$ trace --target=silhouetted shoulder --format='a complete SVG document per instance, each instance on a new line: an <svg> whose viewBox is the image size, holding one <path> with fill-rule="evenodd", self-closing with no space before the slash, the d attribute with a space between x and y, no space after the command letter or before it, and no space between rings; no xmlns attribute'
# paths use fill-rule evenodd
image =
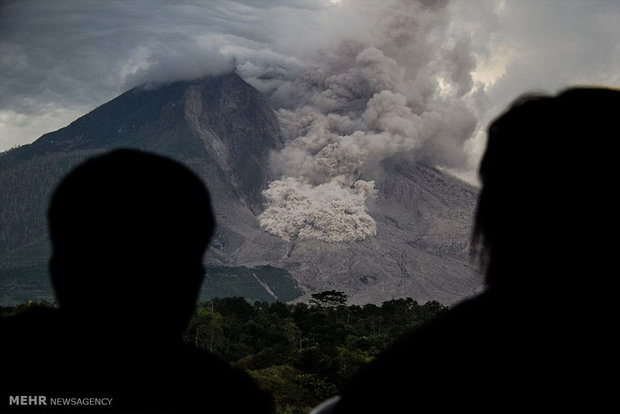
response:
<svg viewBox="0 0 620 414"><path fill-rule="evenodd" d="M364 413L401 412L406 407L414 407L418 409L448 407L452 405L443 394L447 388L454 389L448 383L461 381L468 386L459 373L478 359L471 351L476 348L468 341L476 340L476 333L484 330L485 323L474 319L470 319L469 315L483 315L487 297L480 297L461 304L432 321L410 332L391 346L351 380L341 394L341 399L335 409L334 413Z"/></svg>
<svg viewBox="0 0 620 414"><path fill-rule="evenodd" d="M3 409L18 412L150 412L231 412L274 413L274 404L271 394L260 389L248 374L232 367L223 360L206 352L181 343L165 346L154 344L150 347L133 349L115 348L113 344L90 343L93 337L83 336L63 321L62 314L55 309L35 308L14 316L0 319L0 332L2 336L3 375L6 380L2 390ZM111 405L86 407L48 406L8 406L9 396L46 396L48 403L51 398L111 398Z"/></svg>
<svg viewBox="0 0 620 414"><path fill-rule="evenodd" d="M274 413L274 402L271 393L260 389L254 380L246 372L230 366L227 362L206 352L194 350L186 354L190 356L188 370L190 373L193 366L193 377L199 379L203 377L203 381L198 381L194 395L198 396L202 401L200 389L206 386L211 396L207 401L217 402L217 406L211 405L209 409L219 408L219 412L260 413Z"/></svg>
<svg viewBox="0 0 620 414"><path fill-rule="evenodd" d="M598 369L570 359L583 354L589 356L595 350L586 344L589 339L576 334L575 327L563 322L558 312L554 315L545 314L546 305L508 298L501 294L488 291L478 297L465 301L446 312L435 320L411 332L399 340L349 382L334 410L335 414L354 413L412 412L459 410L493 410L499 412L511 409L587 407L596 406L595 394L603 387L602 380L583 380L597 374Z"/></svg>
<svg viewBox="0 0 620 414"><path fill-rule="evenodd" d="M13 408L25 412L23 407L9 407L9 396L35 396L44 395L47 391L46 387L52 376L53 368L51 362L55 355L51 345L55 340L57 334L58 320L57 310L45 307L34 306L31 308L20 311L17 315L0 318L0 354L2 358L2 369L3 375L1 412Z"/></svg>
<svg viewBox="0 0 620 414"><path fill-rule="evenodd" d="M25 368L31 365L42 364L45 360L40 348L53 343L59 324L58 313L56 309L39 306L33 306L28 309L20 311L15 315L0 318L0 346L2 350L4 372L12 372L8 369L15 366L18 373L17 365L24 364Z"/></svg>
<svg viewBox="0 0 620 414"><path fill-rule="evenodd" d="M132 385L133 380L127 381L125 391L118 398L118 406L124 409L128 408L141 412L156 412L162 410L171 412L240 413L274 413L274 404L271 394L260 389L252 378L246 373L232 367L223 360L204 351L193 349L189 346L182 346L175 352L168 352L164 360L153 361L153 367L143 366L137 371L128 371L137 373L135 380L142 382L139 386ZM151 356L156 359L157 355Z"/></svg>

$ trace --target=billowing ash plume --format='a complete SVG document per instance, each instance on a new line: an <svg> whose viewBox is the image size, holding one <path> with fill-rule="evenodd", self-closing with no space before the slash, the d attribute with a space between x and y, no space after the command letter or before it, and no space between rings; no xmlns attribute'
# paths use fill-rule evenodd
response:
<svg viewBox="0 0 620 414"><path fill-rule="evenodd" d="M278 109L279 120L288 143L284 149L272 155L272 166L280 179L272 182L264 193L267 203L266 209L260 217L261 228L286 240L313 238L330 242L357 241L376 234L376 224L365 208L367 201L376 195L375 178L382 161L397 154L408 153L412 159L434 166L457 169L466 167L468 161L462 147L475 128L476 118L465 103L467 95L472 93L473 84L470 73L476 65L466 38L456 40L448 35L449 16L444 3L421 1L392 2L388 8L368 10L369 15L374 14L371 36L366 40L342 40L337 46L316 58L314 67L292 80L282 80L276 76L270 87L270 99Z"/></svg>
<svg viewBox="0 0 620 414"><path fill-rule="evenodd" d="M344 183L339 183L337 179L315 186L292 177L288 177L284 179L272 182L264 194L269 204L268 208L261 218L261 227L265 230L286 240L292 240L312 238L327 241L346 241L361 240L368 236L376 235L376 225L371 216L366 213L364 205L366 198L375 193L373 182L358 180L351 187Z"/></svg>

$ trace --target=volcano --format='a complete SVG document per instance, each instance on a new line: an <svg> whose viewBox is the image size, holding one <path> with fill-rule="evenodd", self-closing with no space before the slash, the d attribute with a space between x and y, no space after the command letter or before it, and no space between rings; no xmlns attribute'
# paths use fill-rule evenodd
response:
<svg viewBox="0 0 620 414"><path fill-rule="evenodd" d="M401 155L382 160L382 173L376 181L377 197L366 206L377 226L376 236L350 242L330 242L312 239L284 240L260 229L258 216L266 208L262 193L273 178L269 165L270 154L285 145L276 114L259 92L234 73L160 85L145 85L130 90L57 131L44 135L34 142L0 154L0 304L53 298L46 271L50 250L45 221L45 214L50 194L57 183L72 167L90 156L116 148L136 148L165 155L180 161L197 173L209 188L217 222L216 233L206 256L207 274L201 298L205 299L216 296L242 296L251 301L301 300L318 291L337 290L345 292L352 303L378 302L400 297L411 297L419 301L437 300L445 304L451 304L475 293L481 288L481 278L469 257L469 242L477 189L437 169Z"/></svg>

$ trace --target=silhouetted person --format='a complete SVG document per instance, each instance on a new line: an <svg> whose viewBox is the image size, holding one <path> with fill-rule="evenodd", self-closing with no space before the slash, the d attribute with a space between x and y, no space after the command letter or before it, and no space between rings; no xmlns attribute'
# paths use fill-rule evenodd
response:
<svg viewBox="0 0 620 414"><path fill-rule="evenodd" d="M234 370L221 360L183 343L182 334L193 312L204 274L202 259L214 229L214 222L208 193L200 179L181 164L160 156L132 150L118 150L88 160L68 174L53 194L48 212L49 228L53 251L50 267L52 282L59 305L58 311L40 311L8 322L4 328L6 341L2 367L10 395L40 395L50 397L113 397L112 405L101 407L68 407L78 411L93 410L133 412L273 412L272 396L262 392L246 374ZM47 406L38 409L68 409Z"/></svg>
<svg viewBox="0 0 620 414"><path fill-rule="evenodd" d="M439 318L402 338L351 381L333 413L470 412L559 412L570 409L582 412L602 412L605 406L615 406L615 391L608 375L617 373L617 361L614 336L617 326L613 280L617 271L608 235L616 233L616 148L619 137L620 91L598 88L574 88L553 97L531 96L522 98L489 126L487 147L479 169L482 184L475 221L473 245L485 269L487 290L479 296L462 302L443 314Z"/></svg>

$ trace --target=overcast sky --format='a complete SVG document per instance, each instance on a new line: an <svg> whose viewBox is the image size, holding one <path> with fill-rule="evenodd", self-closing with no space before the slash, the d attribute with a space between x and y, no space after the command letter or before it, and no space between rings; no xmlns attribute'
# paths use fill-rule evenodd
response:
<svg viewBox="0 0 620 414"><path fill-rule="evenodd" d="M341 39L357 39L372 45L372 37L381 35L370 28L385 9L415 13L404 1L307 0L287 1L166 1L138 0L109 1L85 0L33 1L0 1L0 151L32 142L43 134L60 128L126 90L141 83L185 79L237 69L240 74L266 93L273 92L271 82L294 79L313 67L322 55L333 55ZM442 33L467 50L449 61L457 65L462 61L461 78L470 82L463 98L474 106L479 124L466 148L476 158L482 147L481 131L492 117L519 94L533 90L553 92L572 84L603 84L620 88L620 2L615 0L479 0L456 0L446 6L447 14L433 15L445 29ZM440 0L432 7L445 7ZM458 67L449 72L457 77ZM438 77L439 84L444 85L445 79ZM432 36L435 32L428 30L425 35ZM453 79L453 87L461 82Z"/></svg>

